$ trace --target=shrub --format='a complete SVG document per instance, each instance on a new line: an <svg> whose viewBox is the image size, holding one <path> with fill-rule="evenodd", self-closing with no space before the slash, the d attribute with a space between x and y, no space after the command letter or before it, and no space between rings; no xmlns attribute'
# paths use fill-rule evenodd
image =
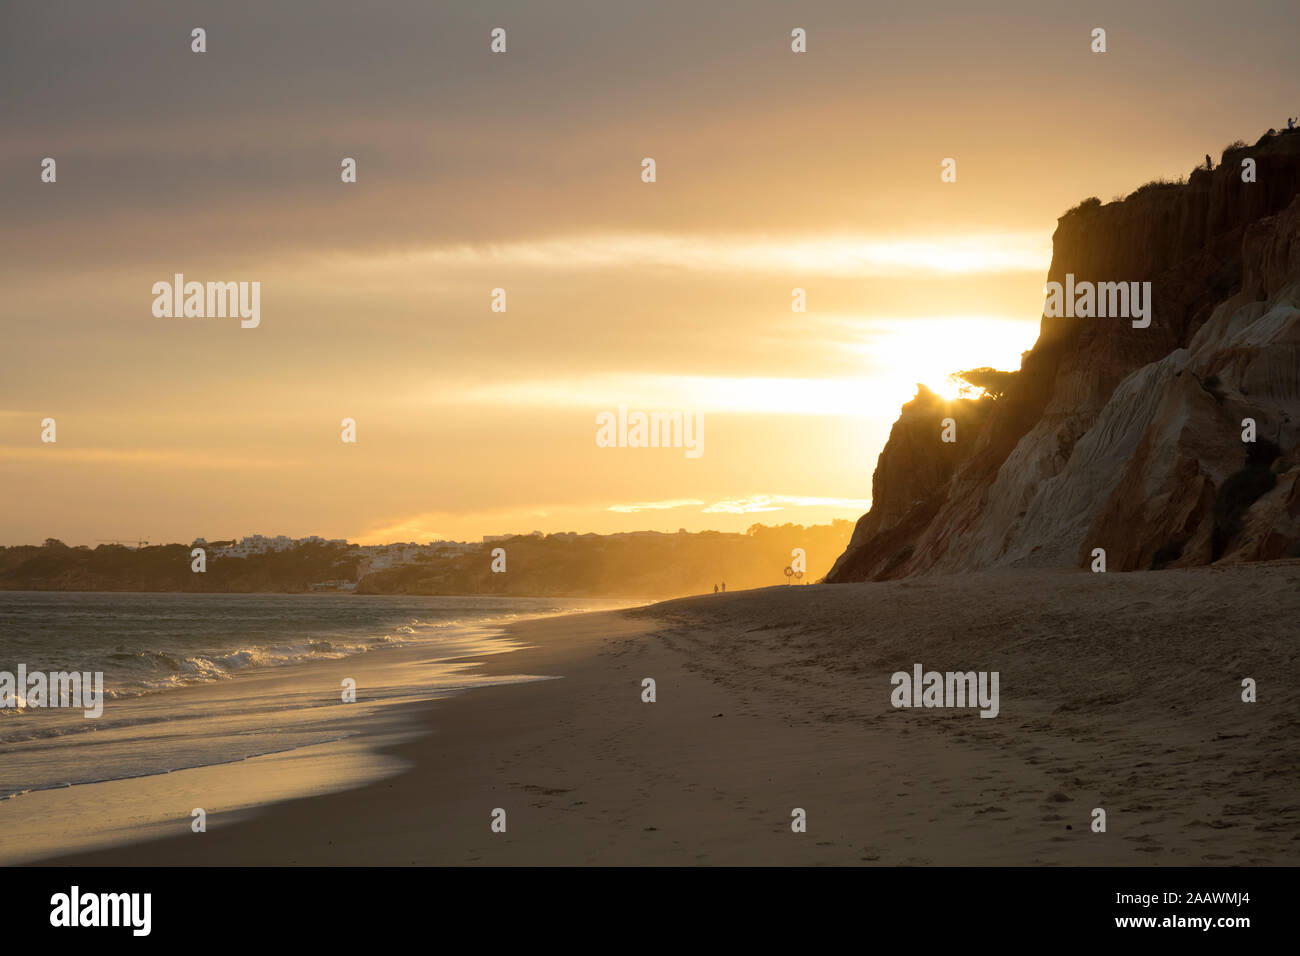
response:
<svg viewBox="0 0 1300 956"><path fill-rule="evenodd" d="M1085 210L1097 208L1101 207L1101 201L1099 197L1094 196L1085 199L1065 212L1061 218L1067 217Z"/></svg>
<svg viewBox="0 0 1300 956"><path fill-rule="evenodd" d="M1224 161L1228 153L1238 150L1247 148L1249 144L1239 139L1229 144L1222 150L1221 159L1221 163Z"/></svg>
<svg viewBox="0 0 1300 956"><path fill-rule="evenodd" d="M963 393L976 389L995 400L1003 397L1009 389L1019 372L999 370L988 366L955 373L949 376L950 381L967 384L961 388Z"/></svg>
<svg viewBox="0 0 1300 956"><path fill-rule="evenodd" d="M1162 177L1148 182L1140 186L1126 197L1131 198L1151 192L1178 186L1185 185L1186 181L1185 177L1181 176L1175 180L1169 180Z"/></svg>

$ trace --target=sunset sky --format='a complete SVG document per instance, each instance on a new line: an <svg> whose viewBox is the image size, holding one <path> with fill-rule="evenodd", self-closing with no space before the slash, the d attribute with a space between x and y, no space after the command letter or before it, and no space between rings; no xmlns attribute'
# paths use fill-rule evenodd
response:
<svg viewBox="0 0 1300 956"><path fill-rule="evenodd" d="M1142 2L913 2L407 2L35 3L0 4L0 281L0 544L145 538L156 543L257 533L345 537L367 543L534 531L741 530L751 524L856 519L869 505L872 468L899 408L922 382L941 389L949 372L984 364L1013 369L1036 338L1056 218L1087 195L1109 200L1159 176L1175 178L1237 138L1252 141L1298 112L1295 2ZM154 318L152 284L180 272L197 281L261 281L261 327L241 330L237 319ZM702 412L705 450L597 448L595 415L620 405ZM508 53L489 52L491 28L507 29ZM342 157L358 160L358 183L340 183ZM1092 28L1108 30L1108 53L1089 52ZM207 53L190 52L192 27L207 29ZM357 444L340 442L342 418L358 421ZM790 52L792 28L807 30L808 53ZM57 183L40 182L41 159L57 159ZM57 444L39 441L44 417L57 419ZM957 159L957 183L939 181L944 157ZM642 157L657 160L657 183L641 182ZM791 313L792 288L807 290L807 313ZM495 287L507 289L508 312L489 311Z"/></svg>

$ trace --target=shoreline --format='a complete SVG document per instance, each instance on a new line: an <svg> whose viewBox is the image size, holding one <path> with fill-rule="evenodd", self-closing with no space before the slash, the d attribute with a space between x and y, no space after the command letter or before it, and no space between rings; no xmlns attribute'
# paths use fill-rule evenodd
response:
<svg viewBox="0 0 1300 956"><path fill-rule="evenodd" d="M353 789L273 803L212 830L90 852L44 856L38 865L767 865L1293 865L1300 861L1300 808L1293 803L1300 771L1287 757L1300 724L1300 663L1292 633L1300 612L1300 561L1258 566L1102 575L1073 572L1003 572L869 584L771 588L507 625L506 638L529 645L480 663L477 674L539 674L560 679L482 688L405 708L422 734L384 744L379 753L402 764L395 774ZM968 711L896 710L889 705L889 674L913 664L1001 671L1001 713L993 720ZM1241 703L1237 685L1243 675L1259 679L1259 704ZM1107 810L1107 832L1090 832L1091 810ZM807 810L807 833L791 832L792 809ZM657 702L641 702L641 680L657 681ZM496 808L508 814L505 834L490 830ZM1051 587L1051 608L1038 600Z"/></svg>
<svg viewBox="0 0 1300 956"><path fill-rule="evenodd" d="M368 757L388 770L372 780L339 784L342 788L237 808L224 817L219 811L209 813L207 834L191 834L188 819L178 816L167 836L157 829L148 838L96 848L36 856L18 865L244 865L372 863L373 858L339 859L345 840L327 837L324 846L312 848L315 853L325 852L326 859L288 859L275 845L274 833L281 832L284 822L301 811L323 808L318 801L363 795L360 805L347 798L325 812L356 821L372 817L365 803L420 767L417 756L425 753L430 742L443 731L435 723L442 705L468 696L470 690L478 691L493 712L507 712L511 698L507 691L531 685L558 683L563 674L539 672L568 659L572 648L550 637L565 630L569 618L615 617L622 611L590 611L579 614L558 614L501 625L503 641L519 645L525 636L515 630L535 633L535 628L543 629L546 646L516 646L492 655L473 655L446 662L466 669L480 684L439 698L395 704L389 725L369 731L360 738L362 749L351 756ZM578 629L585 634L604 635L617 630L604 625ZM195 768L162 776L177 778L216 768ZM262 770L258 763L267 759L257 756L230 766L244 765ZM305 846L313 842L305 832L297 831ZM458 727L452 726L443 736L454 739ZM242 831L235 839L224 839L234 829ZM348 773L353 769L344 758L341 769ZM216 859L204 856L204 851L216 849ZM338 663L331 661L316 665L319 670ZM131 784L145 777L109 783ZM212 841L200 847L189 840Z"/></svg>
<svg viewBox="0 0 1300 956"><path fill-rule="evenodd" d="M0 799L0 865L19 865L58 853L83 852L140 841L188 825L190 810L198 805L212 811L211 828L280 801L363 785L398 773L404 763L384 752L385 744L418 736L422 731L411 707L473 688L545 678L504 669L490 677L476 670L482 663L517 647L505 634L505 617L441 625L436 640L371 646L366 652L325 659L293 661L248 668L224 680L199 681L115 698L112 720L73 723L74 734L33 723L29 733L17 724L7 728L20 734L4 744L8 782L25 785ZM155 768L120 772L122 747L158 753ZM342 677L356 680L357 703L345 704L339 700ZM582 612L561 611L550 614L517 611L510 619L525 621ZM25 722L45 715L39 713L14 719Z"/></svg>

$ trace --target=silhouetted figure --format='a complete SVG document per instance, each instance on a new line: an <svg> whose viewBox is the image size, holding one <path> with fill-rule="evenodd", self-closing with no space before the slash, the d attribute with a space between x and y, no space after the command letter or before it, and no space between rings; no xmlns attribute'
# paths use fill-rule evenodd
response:
<svg viewBox="0 0 1300 956"><path fill-rule="evenodd" d="M1288 131L1295 129L1295 118L1288 117Z"/></svg>
<svg viewBox="0 0 1300 956"><path fill-rule="evenodd" d="M723 581L721 585L721 590L724 594L726 589L725 581Z"/></svg>
<svg viewBox="0 0 1300 956"><path fill-rule="evenodd" d="M1212 170L1213 166L1212 160L1209 154L1205 156L1207 169Z"/></svg>
<svg viewBox="0 0 1300 956"><path fill-rule="evenodd" d="M719 588L717 584L715 584L713 588L713 591L715 595L719 593Z"/></svg>

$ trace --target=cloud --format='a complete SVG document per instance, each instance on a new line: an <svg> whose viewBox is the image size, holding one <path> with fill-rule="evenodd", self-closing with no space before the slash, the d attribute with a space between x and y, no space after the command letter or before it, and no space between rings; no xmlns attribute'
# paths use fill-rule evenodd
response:
<svg viewBox="0 0 1300 956"><path fill-rule="evenodd" d="M748 497L728 499L716 502L701 509L702 514L742 514L777 511L795 507L827 507L864 512L870 509L870 499L779 495L756 495ZM606 510L621 513L635 513L654 510L667 510L704 505L701 499L666 499L658 501L611 505Z"/></svg>
<svg viewBox="0 0 1300 956"><path fill-rule="evenodd" d="M704 505L703 501L699 499L670 499L666 500L628 504L620 504L610 505L606 510L619 513L639 513L644 511L663 510L668 510L686 507Z"/></svg>
<svg viewBox="0 0 1300 956"><path fill-rule="evenodd" d="M538 379L471 386L460 390L451 399L474 405L552 407L597 410L614 409L620 402L637 409L743 414L894 416L899 403L896 389L869 379L826 379L669 375L648 373L619 375L610 373L560 380ZM430 400L445 404L449 398L441 392Z"/></svg>
<svg viewBox="0 0 1300 956"><path fill-rule="evenodd" d="M805 496L767 495L757 495L748 497L723 500L704 508L704 514L742 514L777 511L795 507L840 507L861 512L869 511L871 499L861 499Z"/></svg>
<svg viewBox="0 0 1300 956"><path fill-rule="evenodd" d="M1051 243L1040 231L906 237L870 235L832 235L769 237L723 234L680 235L625 233L546 237L523 241L446 244L397 253L353 258L343 266L368 273L446 268L525 268L561 272L607 269L679 269L699 272L866 278L967 275L979 273L1045 273L1051 261Z"/></svg>
<svg viewBox="0 0 1300 956"><path fill-rule="evenodd" d="M288 463L258 458L231 455L167 450L69 447L65 442L25 446L0 446L0 461L17 460L50 464L81 463L150 467L187 468L210 470L233 470L240 471L284 468Z"/></svg>

